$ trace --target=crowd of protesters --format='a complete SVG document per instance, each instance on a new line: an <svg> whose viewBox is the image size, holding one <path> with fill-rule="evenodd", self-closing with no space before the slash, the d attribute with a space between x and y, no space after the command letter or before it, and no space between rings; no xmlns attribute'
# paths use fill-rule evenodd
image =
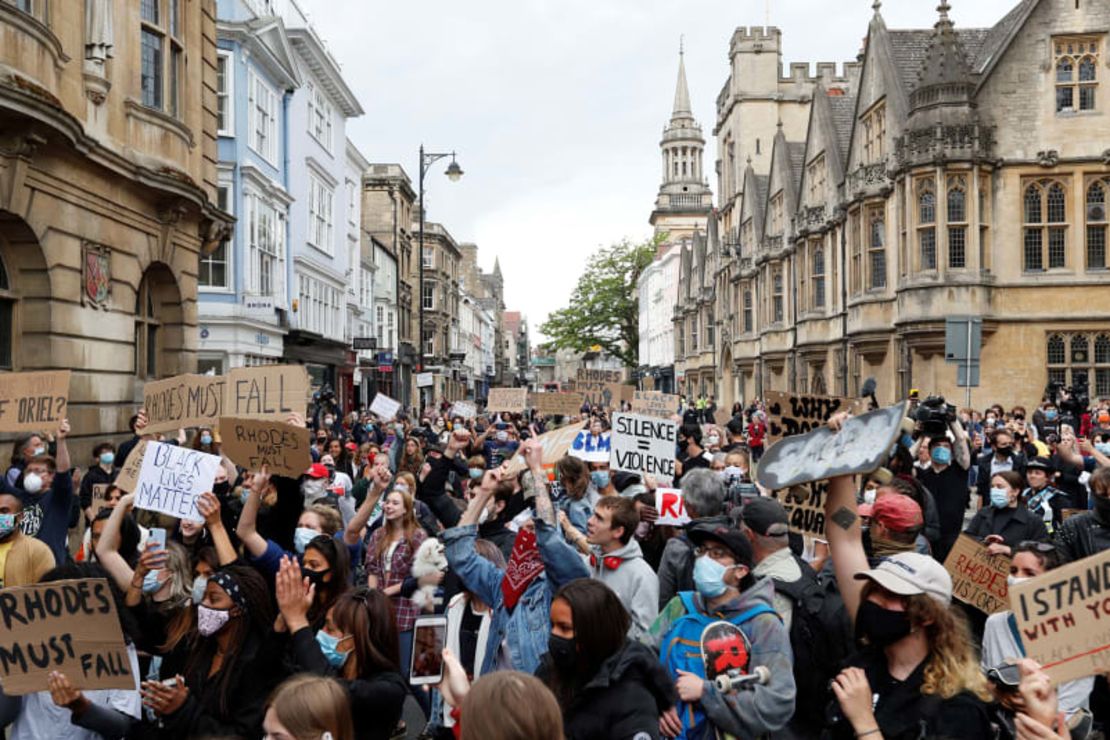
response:
<svg viewBox="0 0 1110 740"><path fill-rule="evenodd" d="M14 738L329 738L456 737L492 740L619 738L1074 738L1097 737L1110 723L1110 692L1102 675L1057 686L1028 658L1008 611L988 616L955 600L943 559L963 532L1010 561L1011 585L1110 547L1110 404L1052 392L1030 408L952 409L900 438L884 466L864 480L841 476L827 482L825 536L806 547L791 525L782 495L752 484L770 432L762 404L736 405L723 425L712 397L680 405L675 479L691 521L682 527L657 524L655 490L671 482L610 470L607 452L545 460L539 436L567 423L582 430L585 450L605 451L611 413L588 405L569 418L499 413L463 418L446 402L417 416L330 412L311 415L312 465L297 479L238 467L227 458L197 506L204 522L179 520L135 507L135 496L114 486L121 464L144 437L221 455L218 432L203 427L168 438L148 433L142 410L131 420L132 439L98 443L90 460L70 459L67 421L53 434L32 434L16 440L0 493L0 575L4 588L75 578L106 578L112 588L136 686L131 690L80 690L62 673L51 673L48 691L0 698L0 722ZM442 682L428 687L410 684L415 622L430 612L447 616ZM715 621L733 625L739 637L710 659L701 634ZM718 658L746 679L729 686L707 679L707 663ZM428 572L416 562L435 540L445 564ZM422 717L418 728L405 724L406 704Z"/></svg>

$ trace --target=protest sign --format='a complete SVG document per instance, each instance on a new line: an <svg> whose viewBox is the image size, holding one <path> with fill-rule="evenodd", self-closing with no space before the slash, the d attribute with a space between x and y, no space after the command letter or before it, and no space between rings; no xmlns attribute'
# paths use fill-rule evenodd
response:
<svg viewBox="0 0 1110 740"><path fill-rule="evenodd" d="M658 513L658 517L655 523L657 525L682 526L692 521L685 509L684 500L680 489L658 487L656 491L655 500L655 507Z"/></svg>
<svg viewBox="0 0 1110 740"><path fill-rule="evenodd" d="M825 425L830 417L842 411L848 411L855 415L865 411L864 403L859 399L854 399L804 394L795 394L771 391L765 393L768 424L767 436L768 442L772 443L784 437L803 434Z"/></svg>
<svg viewBox="0 0 1110 740"><path fill-rule="evenodd" d="M103 484L93 484L91 487L91 509L94 515L102 509L107 508L107 492L110 484L105 483Z"/></svg>
<svg viewBox="0 0 1110 740"><path fill-rule="evenodd" d="M616 413L613 417L610 469L642 474L649 474L672 480L675 473L675 457L678 425L674 422L636 414Z"/></svg>
<svg viewBox="0 0 1110 740"><path fill-rule="evenodd" d="M1026 656L1038 662L1056 684L1110 671L1110 549L1054 569L1009 588L1010 601Z"/></svg>
<svg viewBox="0 0 1110 740"><path fill-rule="evenodd" d="M299 365L275 365L232 369L227 376L226 393L221 415L243 418L271 419L285 422L290 413L305 414L310 391L309 378L306 369Z"/></svg>
<svg viewBox="0 0 1110 740"><path fill-rule="evenodd" d="M186 448L152 441L147 443L135 491L136 495L134 506L141 509L159 512L173 517L199 521L204 520L196 506L196 498L202 493L211 491L217 470L221 463L221 457Z"/></svg>
<svg viewBox="0 0 1110 740"><path fill-rule="evenodd" d="M401 404L392 398L380 392L376 395L370 407L370 412L376 415L383 421L388 421L395 418L401 407Z"/></svg>
<svg viewBox="0 0 1110 740"><path fill-rule="evenodd" d="M0 373L0 432L45 432L58 430L66 417L70 382L70 370L56 371L39 371L20 373Z"/></svg>
<svg viewBox="0 0 1110 740"><path fill-rule="evenodd" d="M554 415L563 416L573 416L579 414L583 401L583 394L576 392L548 392L528 394L528 406L535 409L540 416Z"/></svg>
<svg viewBox="0 0 1110 740"><path fill-rule="evenodd" d="M214 427L222 413L227 379L223 376L186 374L146 383L143 390L144 406L148 420L146 431L150 433L166 432L188 427Z"/></svg>
<svg viewBox="0 0 1110 740"><path fill-rule="evenodd" d="M989 615L1009 608L1007 586L1007 578L1009 574L1010 558L1002 555L990 555L986 547L973 537L961 534L943 564L952 577L954 597Z"/></svg>
<svg viewBox="0 0 1110 740"><path fill-rule="evenodd" d="M825 515L824 506L828 488L827 481L818 481L800 485L778 493L788 516L788 524L790 531L800 534L807 539L825 537Z"/></svg>
<svg viewBox="0 0 1110 740"><path fill-rule="evenodd" d="M477 407L475 403L470 401L456 401L452 406L450 412L450 417L461 417L464 419L474 419L477 415Z"/></svg>
<svg viewBox="0 0 1110 740"><path fill-rule="evenodd" d="M592 434L589 429L580 429L569 449L568 454L588 462L608 462L610 458L611 442L611 435L607 431L596 436Z"/></svg>
<svg viewBox="0 0 1110 740"><path fill-rule="evenodd" d="M592 370L579 368L576 377L570 389L583 394L585 402L605 409L617 408L622 400L631 402L635 387L623 384L623 372L615 370Z"/></svg>
<svg viewBox="0 0 1110 740"><path fill-rule="evenodd" d="M677 414L679 403L679 397L677 396L656 391L643 391L635 390L631 404L632 413L668 419Z"/></svg>
<svg viewBox="0 0 1110 740"><path fill-rule="evenodd" d="M577 425L571 425L547 432L535 438L541 445L543 450L543 465L545 469L550 470L556 461L566 455L581 431ZM528 469L522 454L515 454L507 464L506 475L511 476Z"/></svg>
<svg viewBox="0 0 1110 740"><path fill-rule="evenodd" d="M84 690L103 689L138 690L137 676L133 674L110 587L106 579L75 579L0 590L0 682L6 695L15 696L48 690L47 680L50 672L62 672L76 688Z"/></svg>
<svg viewBox="0 0 1110 740"><path fill-rule="evenodd" d="M135 492L148 440L140 440L133 448L121 467L114 482L116 486L126 493Z"/></svg>
<svg viewBox="0 0 1110 740"><path fill-rule="evenodd" d="M434 386L434 374L429 372L425 372L416 374L416 382L418 388Z"/></svg>
<svg viewBox="0 0 1110 740"><path fill-rule="evenodd" d="M313 464L309 448L311 444L310 433L306 428L275 421L222 417L219 421L219 431L222 442L220 451L233 462L249 470L260 470L263 465L268 465L270 473L295 478L300 476Z"/></svg>
<svg viewBox="0 0 1110 740"><path fill-rule="evenodd" d="M491 413L498 412L520 413L524 411L527 403L527 388L490 388L488 396L486 411Z"/></svg>

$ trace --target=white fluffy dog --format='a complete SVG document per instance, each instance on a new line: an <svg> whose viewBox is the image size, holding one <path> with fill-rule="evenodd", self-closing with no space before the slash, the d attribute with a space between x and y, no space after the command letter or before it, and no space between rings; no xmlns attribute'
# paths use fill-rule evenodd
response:
<svg viewBox="0 0 1110 740"><path fill-rule="evenodd" d="M442 572L447 570L448 565L443 544L437 538L428 538L419 547L414 558L411 570L412 576L418 579L438 571ZM435 596L438 586L434 585L423 585L412 596L413 602L422 609L430 605L439 605L443 599Z"/></svg>

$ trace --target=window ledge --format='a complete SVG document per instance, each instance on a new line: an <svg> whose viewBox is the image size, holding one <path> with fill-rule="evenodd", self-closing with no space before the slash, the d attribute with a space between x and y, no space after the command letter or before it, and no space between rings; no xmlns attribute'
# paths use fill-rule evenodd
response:
<svg viewBox="0 0 1110 740"><path fill-rule="evenodd" d="M195 148L195 141L191 129L175 117L156 109L151 108L132 98L126 98L124 102L126 114L143 122L157 126L173 133L183 140L190 149Z"/></svg>
<svg viewBox="0 0 1110 740"><path fill-rule="evenodd" d="M319 253L327 256L330 258L334 257L333 253L327 251L313 243L306 240L306 245L310 247L314 250Z"/></svg>
<svg viewBox="0 0 1110 740"><path fill-rule="evenodd" d="M7 23L31 37L47 49L53 59L55 65L59 70L72 59L64 51L61 41L45 23L33 15L17 8L12 4L0 0L0 21Z"/></svg>

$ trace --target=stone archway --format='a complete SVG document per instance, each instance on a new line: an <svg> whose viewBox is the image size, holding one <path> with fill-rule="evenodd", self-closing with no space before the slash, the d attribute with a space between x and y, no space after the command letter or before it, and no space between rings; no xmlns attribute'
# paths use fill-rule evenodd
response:
<svg viewBox="0 0 1110 740"><path fill-rule="evenodd" d="M51 317L50 304L53 293L46 261L38 238L30 226L20 217L7 211L0 210L0 308L0 370L22 370L53 366L50 348Z"/></svg>
<svg viewBox="0 0 1110 740"><path fill-rule="evenodd" d="M163 263L157 262L149 265L144 272L135 295L134 314L135 331L133 341L133 371L140 384L148 380L172 376L187 371L183 354L185 346L185 324L180 291L171 269Z"/></svg>

